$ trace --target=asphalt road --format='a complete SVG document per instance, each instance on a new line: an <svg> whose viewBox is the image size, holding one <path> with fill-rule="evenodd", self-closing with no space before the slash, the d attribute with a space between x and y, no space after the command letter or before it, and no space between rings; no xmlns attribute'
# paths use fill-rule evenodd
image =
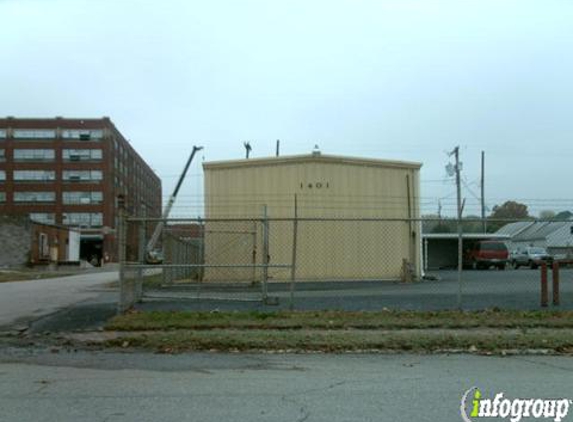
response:
<svg viewBox="0 0 573 422"><path fill-rule="evenodd" d="M101 271L65 277L37 280L0 283L0 330L21 326L25 327L29 322L70 306L85 301L97 299L105 290L105 285L118 279L118 271ZM117 304L117 293L114 300Z"/></svg>
<svg viewBox="0 0 573 422"><path fill-rule="evenodd" d="M38 422L200 421L207 422L240 421L336 422L341 421L462 421L459 408L463 392L474 386L479 386L485 399L503 391L508 398L573 398L573 360L565 357L487 357L460 355L325 355L215 354L165 355L121 353L58 353L2 350L0 354L0 398L1 420L5 422L33 421Z"/></svg>

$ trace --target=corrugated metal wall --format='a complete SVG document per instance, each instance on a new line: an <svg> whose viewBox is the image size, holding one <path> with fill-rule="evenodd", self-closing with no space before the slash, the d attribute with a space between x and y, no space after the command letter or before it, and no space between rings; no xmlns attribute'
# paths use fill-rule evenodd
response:
<svg viewBox="0 0 573 422"><path fill-rule="evenodd" d="M396 219L419 218L419 165L321 156L282 158L205 164L205 205L207 218L240 217L250 218L262 216L265 204L269 218L290 218L294 216L294 199L296 193L298 205L298 216L305 218L365 218ZM416 273L420 275L420 237L419 224L404 222L359 222L326 221L322 222L303 222L299 223L297 279L373 279L400 278L403 258L415 264ZM259 243L256 247L260 251L261 236L248 234L255 230L251 227L244 227L245 235L237 248L227 248L226 253L220 236L208 235L216 229L208 226L205 239L206 257L213 256L220 262L247 262L252 256L241 249L250 249L255 239ZM292 223L276 222L270 225L270 254L272 263L291 263ZM288 271L277 270L270 274L274 279L288 279ZM241 250L241 257L233 256Z"/></svg>

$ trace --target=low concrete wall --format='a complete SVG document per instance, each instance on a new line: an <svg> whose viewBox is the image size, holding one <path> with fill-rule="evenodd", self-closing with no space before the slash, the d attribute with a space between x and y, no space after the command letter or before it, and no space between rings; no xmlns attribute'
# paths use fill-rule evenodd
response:
<svg viewBox="0 0 573 422"><path fill-rule="evenodd" d="M25 217L18 217L14 216L0 215L0 266L17 266L26 265L29 261L30 255L31 239L32 223Z"/></svg>

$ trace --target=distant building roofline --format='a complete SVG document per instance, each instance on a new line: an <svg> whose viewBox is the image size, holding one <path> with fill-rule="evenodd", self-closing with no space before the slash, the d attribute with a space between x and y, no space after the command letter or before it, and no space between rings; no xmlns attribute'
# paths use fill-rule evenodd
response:
<svg viewBox="0 0 573 422"><path fill-rule="evenodd" d="M51 126L59 122L67 122L80 124L89 123L113 124L109 116L97 117L66 117L62 116L46 117L25 117L7 116L5 117L0 117L0 125L4 126L8 126L20 123L27 124L32 124L36 125L41 124L48 124Z"/></svg>

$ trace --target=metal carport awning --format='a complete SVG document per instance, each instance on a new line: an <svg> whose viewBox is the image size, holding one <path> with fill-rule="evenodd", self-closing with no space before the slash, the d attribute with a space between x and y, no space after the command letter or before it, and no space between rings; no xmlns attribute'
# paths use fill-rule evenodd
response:
<svg viewBox="0 0 573 422"><path fill-rule="evenodd" d="M423 265L424 271L441 269L446 268L456 268L458 264L457 253L458 233L429 233L427 234L422 234L423 252ZM510 241L510 235L501 235L493 233L464 233L461 240L465 243L482 240L493 240Z"/></svg>

